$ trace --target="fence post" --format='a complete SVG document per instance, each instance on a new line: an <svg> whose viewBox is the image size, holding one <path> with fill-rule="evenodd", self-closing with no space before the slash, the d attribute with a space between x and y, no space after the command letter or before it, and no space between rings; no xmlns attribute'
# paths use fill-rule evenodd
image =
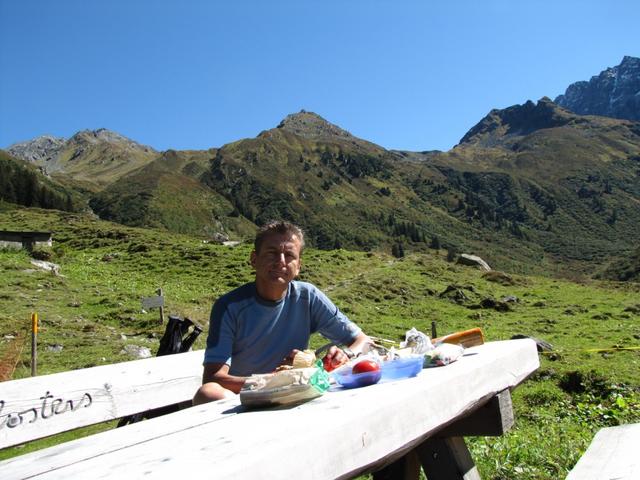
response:
<svg viewBox="0 0 640 480"><path fill-rule="evenodd" d="M37 346L38 324L38 313L32 313L31 320L32 320L31 339L31 376L37 376Z"/></svg>
<svg viewBox="0 0 640 480"><path fill-rule="evenodd" d="M161 326L163 324L164 320L164 310L163 303L159 308L160 322ZM158 296L162 297L163 299L163 292L162 288L159 288L157 291Z"/></svg>

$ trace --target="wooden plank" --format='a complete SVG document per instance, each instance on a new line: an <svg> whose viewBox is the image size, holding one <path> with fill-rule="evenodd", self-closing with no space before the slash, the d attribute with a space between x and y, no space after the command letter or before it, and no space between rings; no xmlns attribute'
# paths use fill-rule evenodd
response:
<svg viewBox="0 0 640 480"><path fill-rule="evenodd" d="M0 383L0 448L6 447L80 427L102 422L159 407L189 400L201 384L203 351L196 351L187 353L139 360L5 382Z"/></svg>
<svg viewBox="0 0 640 480"><path fill-rule="evenodd" d="M27 454L2 462L3 480L29 478L45 472L51 472L51 477L56 478L55 473L59 468L99 455L99 450L105 455L131 445L132 439L143 444L148 441L165 435L169 435L192 428L189 420L194 414L198 416L202 425L221 421L227 417L240 413L236 400L231 399L194 407L161 417L128 425L124 427L106 431L100 434L67 442L61 445ZM34 469L34 461L43 469L41 473L39 468ZM125 474L122 478L136 478ZM101 443L97 449L96 441Z"/></svg>
<svg viewBox="0 0 640 480"><path fill-rule="evenodd" d="M640 423L604 428L598 431L589 447L566 478L566 480L600 480L604 479L627 480L636 480L640 478L640 457L638 453L640 442Z"/></svg>
<svg viewBox="0 0 640 480"><path fill-rule="evenodd" d="M416 450L420 459L424 472L429 480L480 480L480 475L476 468L469 451L462 437L450 437L446 438L432 437L423 442Z"/></svg>
<svg viewBox="0 0 640 480"><path fill-rule="evenodd" d="M408 451L444 424L464 415L505 389L515 387L539 366L535 343L529 339L490 343L469 349L469 355L446 367L423 370L417 377L352 390L332 389L320 398L296 407L271 410L242 411L236 398L202 406L86 438L0 463L3 479L31 477L42 478L86 478L86 472L91 472L92 478L137 478L147 475L167 477L184 475L185 471L214 472L217 478L255 478L288 479L298 477L321 479L350 478L362 472L373 471L385 463L388 456Z"/></svg>
<svg viewBox="0 0 640 480"><path fill-rule="evenodd" d="M499 393L478 409L447 427L437 433L438 437L492 436L499 436L510 430L514 423L514 416L511 395L509 389Z"/></svg>

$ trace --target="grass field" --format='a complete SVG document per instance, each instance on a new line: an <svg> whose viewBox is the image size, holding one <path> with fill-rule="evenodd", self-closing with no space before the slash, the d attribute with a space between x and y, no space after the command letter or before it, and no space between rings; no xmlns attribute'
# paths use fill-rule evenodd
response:
<svg viewBox="0 0 640 480"><path fill-rule="evenodd" d="M471 438L471 450L484 479L562 479L586 448L596 430L603 426L640 421L640 287L637 283L571 282L554 278L495 273L487 275L475 269L445 262L446 252L411 254L399 259L381 252L323 251L309 249L304 252L302 278L320 286L340 308L369 334L400 342L411 326L429 334L432 321L436 321L439 335L473 327L482 327L487 341L507 339L518 333L550 342L554 350L541 354L541 369L514 392L515 428L501 438ZM0 211L0 229L54 231L54 248L34 253L60 265L60 276L36 269L25 251L0 250L0 371L17 378L30 375L28 339L31 313L38 312L41 322L38 373L43 374L129 360L121 351L126 344L146 345L154 353L163 332L157 311L143 312L140 299L162 288L166 297L167 312L185 316L206 325L212 302L224 292L253 278L248 261L251 245L232 247L205 243L193 237L125 227L77 214L3 207ZM2 459L61 440L54 438L0 452ZM195 348L203 348L206 335L200 335ZM314 337L314 347L323 341ZM61 352L49 347L61 345Z"/></svg>

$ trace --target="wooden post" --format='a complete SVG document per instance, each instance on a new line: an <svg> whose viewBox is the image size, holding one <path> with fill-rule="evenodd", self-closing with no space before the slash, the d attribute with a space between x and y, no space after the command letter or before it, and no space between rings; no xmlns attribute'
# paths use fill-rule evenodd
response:
<svg viewBox="0 0 640 480"><path fill-rule="evenodd" d="M437 332L436 325L436 321L432 321L431 324L431 329L432 339L437 338Z"/></svg>
<svg viewBox="0 0 640 480"><path fill-rule="evenodd" d="M514 415L511 396L509 388L495 395L487 403L468 415L439 431L436 436L441 437L493 436L500 436L510 430L514 424Z"/></svg>
<svg viewBox="0 0 640 480"><path fill-rule="evenodd" d="M372 480L419 480L421 468L420 459L415 451L411 451L399 459L383 468L372 473Z"/></svg>
<svg viewBox="0 0 640 480"><path fill-rule="evenodd" d="M164 308L162 304L159 308L159 320L161 325L163 324L164 320ZM163 297L163 292L162 288L159 288L157 291L158 296Z"/></svg>
<svg viewBox="0 0 640 480"><path fill-rule="evenodd" d="M38 323L38 313L33 313L31 317L32 322L31 341L31 376L37 376L37 345Z"/></svg>
<svg viewBox="0 0 640 480"><path fill-rule="evenodd" d="M416 449L426 476L431 480L480 480L480 476L470 454L463 437L449 437L447 438L429 438Z"/></svg>

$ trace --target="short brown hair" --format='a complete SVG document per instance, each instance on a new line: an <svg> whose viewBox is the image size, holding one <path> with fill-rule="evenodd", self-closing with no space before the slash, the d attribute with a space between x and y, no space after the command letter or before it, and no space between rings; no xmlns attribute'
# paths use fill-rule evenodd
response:
<svg viewBox="0 0 640 480"><path fill-rule="evenodd" d="M257 254L265 238L266 237L273 234L287 234L291 236L296 236L300 242L300 253L302 253L305 244L304 237L304 233L302 229L296 225L286 221L271 221L259 228L254 241L254 249Z"/></svg>

